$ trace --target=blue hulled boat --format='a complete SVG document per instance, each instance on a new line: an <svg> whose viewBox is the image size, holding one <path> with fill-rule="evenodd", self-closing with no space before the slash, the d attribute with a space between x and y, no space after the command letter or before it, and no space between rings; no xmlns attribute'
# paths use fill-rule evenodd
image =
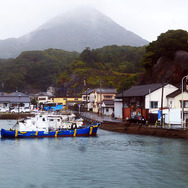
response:
<svg viewBox="0 0 188 188"><path fill-rule="evenodd" d="M17 129L15 130L9 130L1 129L1 137L4 138L25 138L48 137L74 137L83 136L81 137L88 136L96 136L99 125L99 124L95 125L92 125L86 128L82 128L69 130L65 130L47 131L49 132L43 131L18 131Z"/></svg>
<svg viewBox="0 0 188 188"><path fill-rule="evenodd" d="M26 138L47 137L67 137L88 136L96 136L98 128L100 124L96 123L95 125L83 126L83 121L80 119L76 120L72 119L74 117L72 116L67 117L63 115L42 114L38 114L34 117L25 119L18 120L16 124L9 130L1 129L1 137L4 138Z"/></svg>

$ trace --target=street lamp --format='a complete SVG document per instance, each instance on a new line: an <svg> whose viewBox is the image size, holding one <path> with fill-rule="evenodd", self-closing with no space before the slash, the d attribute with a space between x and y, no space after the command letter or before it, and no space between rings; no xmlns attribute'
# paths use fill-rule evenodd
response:
<svg viewBox="0 0 188 188"><path fill-rule="evenodd" d="M183 129L183 82L184 78L188 77L188 74L186 77L185 75L182 79L182 112L181 125Z"/></svg>

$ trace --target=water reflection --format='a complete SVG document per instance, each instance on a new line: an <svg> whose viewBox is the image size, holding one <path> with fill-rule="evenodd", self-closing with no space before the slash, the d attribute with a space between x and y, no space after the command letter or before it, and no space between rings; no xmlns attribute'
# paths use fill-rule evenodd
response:
<svg viewBox="0 0 188 188"><path fill-rule="evenodd" d="M57 138L11 139L1 139L0 142L0 183L1 187L25 187L112 187L187 187L188 183L188 153L187 140L170 139L146 136L134 135L129 135L104 131L99 129L98 136L94 137ZM5 126L10 127L15 122L7 121L2 121L0 125L1 128Z"/></svg>

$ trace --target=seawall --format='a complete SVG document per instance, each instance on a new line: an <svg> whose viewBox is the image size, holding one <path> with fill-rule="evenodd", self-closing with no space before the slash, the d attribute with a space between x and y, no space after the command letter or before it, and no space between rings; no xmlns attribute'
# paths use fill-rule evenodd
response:
<svg viewBox="0 0 188 188"><path fill-rule="evenodd" d="M175 129L163 128L159 127L155 128L150 126L140 125L134 124L130 124L123 122L117 123L105 121L100 126L101 129L110 131L123 133L130 134L134 134L145 135L154 136L171 138L175 138L188 139L188 130L186 129Z"/></svg>
<svg viewBox="0 0 188 188"><path fill-rule="evenodd" d="M0 119L15 119L16 120L22 118L30 117L34 117L35 115L34 114L24 113L1 113L0 115Z"/></svg>

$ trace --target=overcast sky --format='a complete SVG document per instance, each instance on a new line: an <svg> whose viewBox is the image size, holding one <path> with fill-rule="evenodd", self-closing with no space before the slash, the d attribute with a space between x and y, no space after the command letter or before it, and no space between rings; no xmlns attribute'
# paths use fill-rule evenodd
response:
<svg viewBox="0 0 188 188"><path fill-rule="evenodd" d="M117 23L127 29L133 32L143 38L151 42L157 39L160 34L165 32L170 29L183 29L188 31L188 0L0 0L0 39L4 39L13 37L17 38L32 31L50 19L66 11L82 5L93 7L97 9L107 16L111 18Z"/></svg>

